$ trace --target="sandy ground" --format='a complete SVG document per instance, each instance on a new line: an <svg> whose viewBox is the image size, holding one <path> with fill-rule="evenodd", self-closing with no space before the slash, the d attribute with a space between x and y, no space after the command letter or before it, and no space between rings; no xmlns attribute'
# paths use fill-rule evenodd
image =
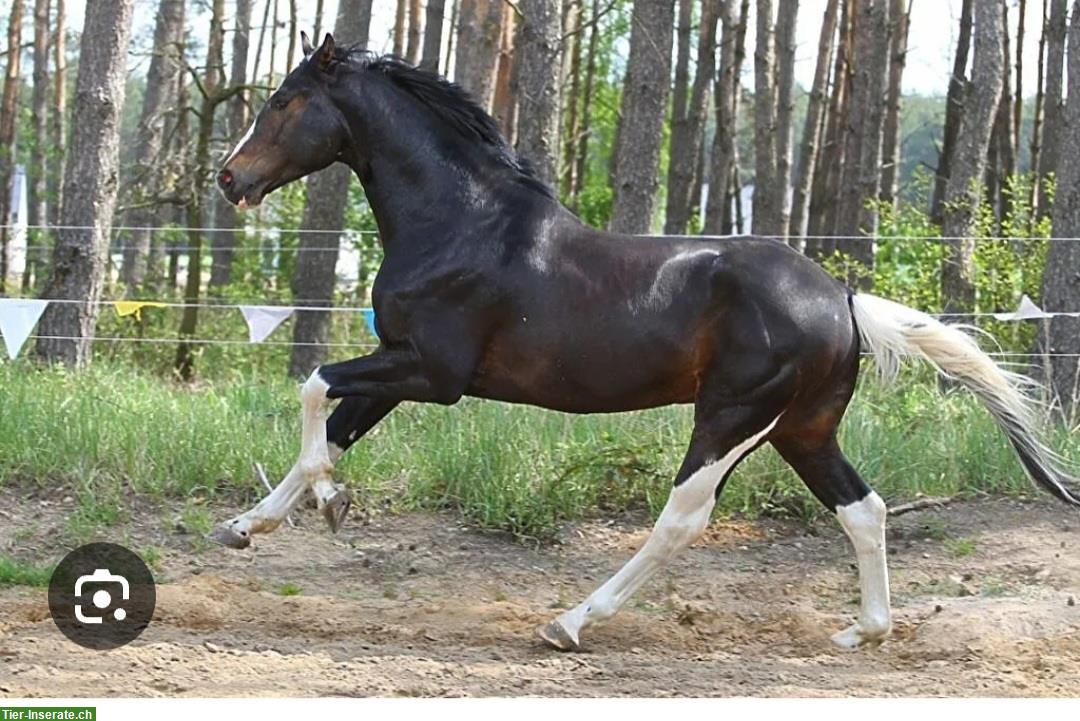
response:
<svg viewBox="0 0 1080 721"><path fill-rule="evenodd" d="M139 509L111 540L164 549L156 573L160 582L156 619L134 644L109 652L84 651L61 636L49 618L43 589L0 588L0 696L461 696L723 696L1080 695L1080 513L1041 499L972 501L890 519L890 554L896 623L892 638L879 647L847 652L831 646L827 636L851 622L857 597L853 557L836 524L716 521L705 538L650 584L612 622L589 630L581 654L557 653L538 643L533 628L581 598L618 568L643 541L648 527L635 521L578 524L565 529L561 543L534 549L500 536L467 531L451 515L352 516L338 537L327 534L314 510L301 513L298 529L283 528L242 552L209 547L173 524L168 509ZM62 551L47 539L58 537L68 501L30 496L0 490L0 551L22 558L57 559ZM300 594L281 595L286 583Z"/></svg>

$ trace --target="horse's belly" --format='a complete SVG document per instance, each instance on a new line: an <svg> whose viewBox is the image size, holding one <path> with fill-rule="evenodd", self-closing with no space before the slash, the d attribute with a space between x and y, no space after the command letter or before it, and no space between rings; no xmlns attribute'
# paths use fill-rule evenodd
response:
<svg viewBox="0 0 1080 721"><path fill-rule="evenodd" d="M685 346L675 349L638 343L628 346L590 342L584 339L579 343L515 343L513 339L491 343L468 391L470 395L511 402L531 404L562 411L582 413L624 411L692 401L696 393L700 374L695 365L693 353L688 353Z"/></svg>

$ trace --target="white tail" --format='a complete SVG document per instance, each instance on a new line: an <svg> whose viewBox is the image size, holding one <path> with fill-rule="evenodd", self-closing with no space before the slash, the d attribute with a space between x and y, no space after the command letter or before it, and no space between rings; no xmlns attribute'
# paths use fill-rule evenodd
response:
<svg viewBox="0 0 1080 721"><path fill-rule="evenodd" d="M982 400L1016 450L1027 473L1035 482L1063 501L1080 507L1080 491L1075 480L1062 470L1058 456L1041 441L1036 430L1040 422L1036 401L1024 391L1038 386L1031 378L1004 370L982 351L973 337L959 327L946 325L922 312L876 296L856 293L851 299L853 316L864 349L873 355L883 378L890 381L896 376L901 360L908 356L918 356L931 363L941 374L962 384Z"/></svg>

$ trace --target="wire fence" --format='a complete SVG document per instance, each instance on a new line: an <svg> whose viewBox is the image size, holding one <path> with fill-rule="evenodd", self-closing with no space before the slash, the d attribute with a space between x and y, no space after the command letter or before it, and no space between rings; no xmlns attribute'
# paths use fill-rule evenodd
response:
<svg viewBox="0 0 1080 721"><path fill-rule="evenodd" d="M372 312L371 306L353 305L333 305L325 299L294 299L290 302L266 302L264 298L249 301L204 299L195 302L128 299L89 300L71 299L49 299L49 303L101 307L120 304L136 304L144 308L241 309L255 307L288 309L301 312L356 313ZM294 234L352 237L379 236L376 230L339 230L261 227L222 228L212 227L117 225L108 229L112 236L135 232L220 234L225 233L277 237ZM223 345L310 346L352 348L377 348L378 344L338 342L313 343L264 340L260 342L207 338L151 337L30 335L36 339L121 343ZM895 241L948 242L965 240L979 242L1000 241L1046 241L1052 239L1036 236L973 236L961 237L918 235L875 237L863 235L807 235L796 239L820 241L856 241L889 242ZM226 248L200 247L202 251L224 250L230 253L338 253L343 249L339 247L236 247ZM1003 321L1030 320L1038 318L1007 318L1008 312L972 312L930 313L931 317L969 319L992 318ZM97 230L97 226L75 225L9 225L0 225L3 230L38 231ZM1080 357L1077 353L999 352L989 354L999 358L1053 358ZM51 251L53 245L36 243L10 247L9 252ZM382 255L382 247L347 247L348 251L364 255ZM146 250L146 248L127 245L110 245L108 252L112 254ZM1049 310L1044 312L1046 316L1080 317L1080 310ZM171 245L163 249L169 253L190 253L195 247ZM687 236L674 237L697 238L729 238L738 236ZM1080 237L1063 237L1052 241L1080 241Z"/></svg>

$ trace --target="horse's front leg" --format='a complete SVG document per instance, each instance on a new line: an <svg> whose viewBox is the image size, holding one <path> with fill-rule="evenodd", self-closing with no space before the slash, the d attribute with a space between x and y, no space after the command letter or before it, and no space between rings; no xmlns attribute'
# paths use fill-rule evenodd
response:
<svg viewBox="0 0 1080 721"><path fill-rule="evenodd" d="M213 540L233 548L243 548L249 545L252 534L272 532L301 501L306 490L310 487L298 461L280 484L267 496L250 510L217 526L211 534ZM393 409L396 403L391 401L355 396L343 400L326 419L324 430L326 452L330 463L336 463L339 457ZM327 519L336 531L348 507L348 496L344 489L336 486L328 479L321 479L314 488Z"/></svg>
<svg viewBox="0 0 1080 721"><path fill-rule="evenodd" d="M302 412L302 435L299 459L282 483L255 508L219 526L212 534L213 539L229 547L242 548L249 544L251 535L272 531L301 500L306 489L312 490L332 530L337 530L348 507L348 496L344 489L333 484L331 473L333 464L344 450L402 400L450 404L460 399L468 382L468 356L460 352L435 355L425 358L410 350L380 350L368 356L320 367L313 372L301 390ZM344 408L352 406L358 396L367 404L359 420L342 434L335 420ZM337 397L345 399L328 419L329 402Z"/></svg>

